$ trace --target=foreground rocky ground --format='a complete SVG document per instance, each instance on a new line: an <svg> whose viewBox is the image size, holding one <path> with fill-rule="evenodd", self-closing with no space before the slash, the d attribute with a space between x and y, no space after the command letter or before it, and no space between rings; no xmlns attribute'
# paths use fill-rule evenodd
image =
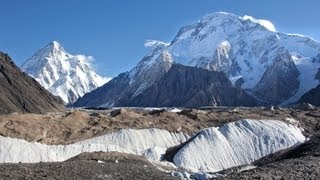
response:
<svg viewBox="0 0 320 180"><path fill-rule="evenodd" d="M140 156L117 153L84 153L68 160L64 162L56 163L46 163L24 164L0 164L0 175L1 179L108 179L106 180L120 179L178 179L169 174L159 170L158 168L152 164L146 159Z"/></svg>
<svg viewBox="0 0 320 180"><path fill-rule="evenodd" d="M125 128L141 129L148 128L157 128L164 129L174 132L184 132L190 134L194 133L203 128L215 126L220 126L225 123L247 118L254 119L275 119L290 122L298 125L303 128L306 136L312 138L308 142L296 148L289 150L285 150L263 159L255 163L256 168L245 171L241 168L233 168L220 173L223 175L217 178L236 179L301 179L306 178L311 179L315 179L320 176L320 165L319 161L320 139L319 131L320 127L320 110L317 108L311 108L307 106L303 106L298 108L286 108L286 109L274 107L266 108L218 108L202 110L190 109L185 109L181 111L157 109L157 110L136 109L106 110L70 110L66 112L59 113L37 114L13 114L0 116L0 135L22 139L33 142L35 141L47 144L68 144L82 140L87 139ZM115 153L85 153L64 162L54 163L20 164L0 164L0 178L17 179L23 178L32 179L64 179L71 176L75 179L170 179L175 178L148 162L144 157Z"/></svg>

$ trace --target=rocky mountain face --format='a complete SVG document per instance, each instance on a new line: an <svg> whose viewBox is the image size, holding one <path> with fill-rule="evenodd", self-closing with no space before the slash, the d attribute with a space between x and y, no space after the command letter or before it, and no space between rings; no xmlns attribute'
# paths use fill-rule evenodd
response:
<svg viewBox="0 0 320 180"><path fill-rule="evenodd" d="M151 54L146 55L138 65L129 72L122 73L101 87L91 93L87 93L81 98L73 104L73 106L82 107L101 107L122 106L149 87L155 82L159 80L170 68L173 62L170 55L165 51L162 52L163 48L165 47L161 44L152 51L151 50ZM158 56L154 56L154 53L158 53L161 50L161 54Z"/></svg>
<svg viewBox="0 0 320 180"><path fill-rule="evenodd" d="M211 71L200 68L190 67L178 64L172 64L167 72L157 81L136 96L134 96L132 91L131 93L129 73L123 73L92 93L88 93L77 101L74 105L80 107L84 106L91 107L98 107L112 97L114 97L112 106L125 107L131 106L144 107L189 107L212 106L253 106L257 105L256 100L239 87L234 87L224 72ZM111 104L105 104L102 106L108 106ZM94 97L99 96L99 99Z"/></svg>
<svg viewBox="0 0 320 180"><path fill-rule="evenodd" d="M54 41L47 45L43 48L38 50L32 57L25 61L21 67L23 71L27 73L31 76L35 78L38 82L50 92L55 95L59 96L63 99L65 103L71 103L75 102L78 98L102 85L111 79L109 78L102 77L95 73L90 64L93 59L91 56L87 57L83 55L72 55L66 52L62 46L58 42Z"/></svg>
<svg viewBox="0 0 320 180"><path fill-rule="evenodd" d="M288 51L282 50L271 65L267 69L260 80L256 86L253 90L255 95L260 99L273 104L279 104L290 97L298 90L300 82L298 78L299 76L299 72L296 67Z"/></svg>
<svg viewBox="0 0 320 180"><path fill-rule="evenodd" d="M320 43L306 36L277 32L275 26L269 21L256 19L247 15L242 17L228 13L219 12L204 16L201 20L193 24L182 27L170 44L157 41L149 41L145 44L151 50L128 74L127 84L121 95L105 97L104 102L99 102L94 106L114 106L123 99L134 98L158 81L164 76L173 63L206 69L212 71L223 71L231 81L235 85L249 91L261 102L265 104L287 104L295 102L304 94L319 83L313 79L320 64L317 59L320 51ZM81 106L90 106L95 99L90 99L86 102L80 99ZM102 91L93 91L91 97L99 97L104 96ZM110 84L104 87L105 92L109 92ZM79 105L78 101L75 105Z"/></svg>
<svg viewBox="0 0 320 180"><path fill-rule="evenodd" d="M109 107L114 105L114 102L117 102L117 100L126 95L127 91L125 90L129 89L129 84L130 80L128 71L127 73L122 73L117 76L101 87L95 90L91 93L86 93L83 97L78 99L73 105L73 106L80 107L98 107L102 106Z"/></svg>
<svg viewBox="0 0 320 180"><path fill-rule="evenodd" d="M318 106L320 106L320 83L317 87L312 89L305 94L300 98L298 102L303 103L308 103Z"/></svg>
<svg viewBox="0 0 320 180"><path fill-rule="evenodd" d="M174 64L170 69L159 81L155 83L140 94L128 102L120 102L119 105L128 106L157 107L190 107L213 106L253 106L257 105L256 100L240 88L234 87L224 72L219 72L211 71L199 68L183 66L184 65Z"/></svg>
<svg viewBox="0 0 320 180"><path fill-rule="evenodd" d="M18 68L7 54L0 52L0 114L4 114L16 112L21 113L25 112L36 113L42 113L47 112L60 111L64 110L63 101L59 98L52 95L47 91L36 81L23 72Z"/></svg>

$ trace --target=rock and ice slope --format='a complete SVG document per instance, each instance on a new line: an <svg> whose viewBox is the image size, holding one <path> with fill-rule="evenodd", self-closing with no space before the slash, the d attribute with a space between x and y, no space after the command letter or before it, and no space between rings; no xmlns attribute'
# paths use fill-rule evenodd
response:
<svg viewBox="0 0 320 180"><path fill-rule="evenodd" d="M315 89L319 84L319 78L320 72L319 74L320 62L320 52L316 57L311 59L309 58L301 58L294 56L293 55L293 59L299 72L303 72L304 73L300 73L299 78L300 84L299 88L295 94L283 103L284 104L294 103L301 98L307 93L313 89ZM312 103L315 104L319 104L317 103Z"/></svg>
<svg viewBox="0 0 320 180"><path fill-rule="evenodd" d="M91 152L100 151L107 152L114 151L141 155L145 155L148 159L160 161L161 154L164 154L167 148L177 145L187 140L189 136L182 133L171 133L165 130L155 129L146 129L140 130L124 129L119 131L95 138L68 145L47 145L34 142L28 142L23 140L5 137L0 136L0 163L14 163L23 162L27 163L63 161L84 152Z"/></svg>
<svg viewBox="0 0 320 180"><path fill-rule="evenodd" d="M320 83L317 87L312 89L302 96L299 100L300 103L311 103L311 104L316 106L320 106Z"/></svg>
<svg viewBox="0 0 320 180"><path fill-rule="evenodd" d="M268 120L240 120L240 121L229 123L219 128L209 128L204 130L199 134L189 143L182 148L174 157L174 164L178 167L193 171L215 172L232 167L241 165L248 164L260 158L275 152L304 142L305 138L302 134L300 129L292 125L290 125L280 121Z"/></svg>
<svg viewBox="0 0 320 180"><path fill-rule="evenodd" d="M34 77L40 84L53 94L60 97L67 103L71 103L75 102L78 98L104 84L111 79L109 78L101 77L95 73L90 64L93 58L82 55L72 55L66 52L62 46L58 42L54 41L47 45L43 48L38 50L32 57L25 61L21 67L23 71Z"/></svg>
<svg viewBox="0 0 320 180"><path fill-rule="evenodd" d="M170 44L156 41L147 41L146 46L151 50L133 69L126 73L119 75L116 80L103 86L103 90L92 91L92 94L75 105L78 106L111 106L116 105L140 94L162 77L174 63L179 63L183 65L202 68L214 71L222 71L226 73L231 81L234 82L241 78L241 87L249 90L259 99L269 104L277 104L288 101L293 102L297 101L302 95L315 86L309 87L315 83L310 83L316 72L314 70L306 72L304 67L320 67L320 61L311 61L320 53L320 43L307 36L278 32L272 23L266 20L261 20L248 16L243 17L228 13L220 12L204 16L201 20L193 24L182 27ZM283 81L294 85L283 87ZM267 93L270 85L274 86L271 92ZM278 84L272 84L276 81L280 81ZM113 93L116 89L120 93ZM288 72L285 75L282 71ZM121 86L121 91L117 88Z"/></svg>

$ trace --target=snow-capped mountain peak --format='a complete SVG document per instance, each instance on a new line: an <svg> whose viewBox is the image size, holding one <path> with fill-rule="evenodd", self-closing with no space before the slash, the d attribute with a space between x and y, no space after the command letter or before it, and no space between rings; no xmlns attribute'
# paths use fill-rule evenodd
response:
<svg viewBox="0 0 320 180"><path fill-rule="evenodd" d="M60 51L64 51L65 52L64 48L56 41L53 41L51 42L46 46L48 49Z"/></svg>
<svg viewBox="0 0 320 180"><path fill-rule="evenodd" d="M247 89L251 89L255 88L268 68L276 61L279 54L284 49L290 53L298 53L302 59L304 58L311 59L319 53L320 49L320 43L309 37L305 36L284 33L276 31L276 27L269 20L257 19L250 16L238 16L233 14L222 12L217 12L205 16L199 21L193 24L182 27L171 44L166 50L172 55L172 59L176 62L185 65L198 67L216 71L224 71L234 83L239 77L244 80L242 88ZM297 101L299 97L312 87L316 87L316 83L309 83L307 89L305 81L301 81L300 86L300 90L294 91L297 92L295 98L291 99L291 102ZM309 77L313 76L316 72L312 67L316 67L320 64L312 64L310 59L309 63L311 71ZM300 72L302 77L305 72Z"/></svg>
<svg viewBox="0 0 320 180"><path fill-rule="evenodd" d="M56 41L53 41L49 43L43 48L38 50L36 54L44 56L59 57L64 57L62 56L68 57L71 55L69 54L68 54L60 44Z"/></svg>
<svg viewBox="0 0 320 180"><path fill-rule="evenodd" d="M35 78L39 83L53 94L59 96L67 103L71 103L75 101L86 93L91 91L102 85L111 79L109 78L102 77L95 73L91 66L91 62L94 60L92 56L78 55L72 55L66 52L62 46L56 41L53 41L37 51L32 57L25 61L21 68L24 71Z"/></svg>
<svg viewBox="0 0 320 180"><path fill-rule="evenodd" d="M97 91L92 93L91 97L99 97L103 96L105 92L110 91L102 101L93 100L94 105L103 106L113 104L121 104L132 97L136 97L161 79L166 74L173 64L183 64L181 65L206 69L212 71L221 71L225 73L234 85L246 90L263 104L271 104L290 103L295 102L305 93L318 85L318 81L314 78L320 66L320 62L312 60L320 53L320 43L307 36L289 34L277 31L271 21L252 17L247 15L241 16L223 12L217 12L203 16L199 21L192 24L184 26L180 29L170 44L152 40L146 41L145 46L150 50L137 65L136 67L129 71L128 76L119 76L122 85L127 84L125 87L121 86L121 91L126 93L112 94L114 90L112 85L105 87L103 91ZM81 101L81 106L93 105L88 102ZM287 73L283 73L284 69Z"/></svg>

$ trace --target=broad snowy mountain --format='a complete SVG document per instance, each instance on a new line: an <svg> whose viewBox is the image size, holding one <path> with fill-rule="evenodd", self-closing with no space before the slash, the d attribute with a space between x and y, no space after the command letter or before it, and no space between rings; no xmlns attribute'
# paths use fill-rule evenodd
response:
<svg viewBox="0 0 320 180"><path fill-rule="evenodd" d="M93 91L91 97L100 97L99 101L94 98L85 102L80 99L75 105L78 106L112 106L123 105L123 99L131 99L142 93L148 88L163 77L174 63L178 63L187 66L202 68L213 71L221 71L227 74L228 78L236 85L246 90L263 104L286 104L295 102L305 93L319 84L315 78L320 62L316 60L320 53L320 43L307 36L278 32L273 24L269 21L256 19L250 16L245 16L241 17L230 13L219 12L204 16L201 20L193 24L182 27L170 44L157 41L147 41L146 46L151 50L138 64L138 65L128 72L122 74L96 91Z"/></svg>
<svg viewBox="0 0 320 180"><path fill-rule="evenodd" d="M24 71L33 77L44 87L53 94L59 96L67 103L71 103L75 102L78 98L104 84L110 80L109 78L102 77L95 73L91 66L90 62L94 59L83 55L72 55L66 52L62 46L58 42L54 41L47 45L43 48L38 50L32 57L25 61L21 67L23 71Z"/></svg>

